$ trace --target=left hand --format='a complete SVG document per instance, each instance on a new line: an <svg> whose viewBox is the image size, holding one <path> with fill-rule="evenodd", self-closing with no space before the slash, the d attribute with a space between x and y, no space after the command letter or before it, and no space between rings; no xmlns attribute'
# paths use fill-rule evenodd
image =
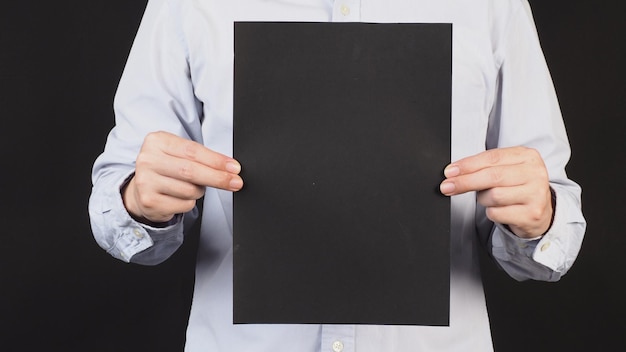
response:
<svg viewBox="0 0 626 352"><path fill-rule="evenodd" d="M443 194L449 196L456 195L476 190L478 203L486 207L486 215L491 221L507 225L518 236L524 238L531 238L543 235L550 228L553 212L553 206L547 170L541 156L537 150L525 147L509 147L489 150L454 162L447 166L444 171L446 178L440 185L440 189Z"/></svg>

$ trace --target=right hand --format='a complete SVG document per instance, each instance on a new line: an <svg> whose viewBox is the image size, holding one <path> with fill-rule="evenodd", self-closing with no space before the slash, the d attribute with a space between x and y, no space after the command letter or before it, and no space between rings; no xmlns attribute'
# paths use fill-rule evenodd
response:
<svg viewBox="0 0 626 352"><path fill-rule="evenodd" d="M200 144L166 132L155 132L147 135L136 160L136 168L134 176L125 187L122 193L124 204L131 216L140 221L156 223L168 222L176 214L182 213L192 210L197 200L203 196L207 186L232 191L239 191L243 185L243 181L239 174L241 166L235 159L213 151Z"/></svg>

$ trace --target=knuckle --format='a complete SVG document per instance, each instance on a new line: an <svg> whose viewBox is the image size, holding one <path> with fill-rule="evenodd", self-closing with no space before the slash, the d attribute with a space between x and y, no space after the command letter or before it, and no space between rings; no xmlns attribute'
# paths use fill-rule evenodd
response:
<svg viewBox="0 0 626 352"><path fill-rule="evenodd" d="M186 180L191 180L194 176L194 167L192 163L187 161L185 161L179 166L178 170L178 174L181 179Z"/></svg>
<svg viewBox="0 0 626 352"><path fill-rule="evenodd" d="M194 160L195 160L199 152L199 146L195 143L189 141L185 143L184 144L183 149L182 151L184 156L189 159Z"/></svg>
<svg viewBox="0 0 626 352"><path fill-rule="evenodd" d="M540 153L536 148L522 146L521 149L521 153L525 156L527 161L534 164L537 163L541 163L544 161L543 160Z"/></svg>
<svg viewBox="0 0 626 352"><path fill-rule="evenodd" d="M144 139L144 143L142 148L148 148L151 150L162 152L174 149L177 143L177 140L173 134L163 131L155 131L147 134Z"/></svg>
<svg viewBox="0 0 626 352"><path fill-rule="evenodd" d="M549 177L548 173L546 169L541 169L537 171L536 179L542 182L546 187L547 188L549 188Z"/></svg>
<svg viewBox="0 0 626 352"><path fill-rule="evenodd" d="M153 211L156 207L158 205L157 198L153 193L149 192L139 193L138 198L139 204L141 204L141 207L149 211Z"/></svg>
<svg viewBox="0 0 626 352"><path fill-rule="evenodd" d="M525 152L526 153L530 155L531 157L535 158L539 158L540 156L540 154L538 150L534 148L530 147L522 147Z"/></svg>
<svg viewBox="0 0 626 352"><path fill-rule="evenodd" d="M231 178L232 178L230 174L226 172L220 172L217 178L217 181L220 186L225 188L229 185Z"/></svg>
<svg viewBox="0 0 626 352"><path fill-rule="evenodd" d="M137 172L133 175L132 181L134 184L135 188L142 190L147 188L149 184L145 177L143 173ZM145 192L139 192L139 194L143 194Z"/></svg>
<svg viewBox="0 0 626 352"><path fill-rule="evenodd" d="M193 209L196 205L196 200L194 199L177 199L175 203L173 203L171 208L168 210L170 214L184 213L188 212Z"/></svg>
<svg viewBox="0 0 626 352"><path fill-rule="evenodd" d="M190 211L194 208L196 204L196 200L194 199L190 199L192 200L187 200L183 202L182 201L181 207L182 205L181 211L182 213Z"/></svg>
<svg viewBox="0 0 626 352"><path fill-rule="evenodd" d="M151 132L146 135L144 139L144 145L150 145L158 143L163 137L164 133L161 131L157 131L155 132Z"/></svg>
<svg viewBox="0 0 626 352"><path fill-rule="evenodd" d="M135 163L136 168L147 168L150 164L150 158L144 153L139 153L137 156Z"/></svg>
<svg viewBox="0 0 626 352"><path fill-rule="evenodd" d="M529 214L530 218L533 222L537 222L542 220L545 212L545 208L543 207L538 206L534 206L529 210Z"/></svg>
<svg viewBox="0 0 626 352"><path fill-rule="evenodd" d="M205 192L205 187L200 186L196 186L195 189L194 199L198 199L204 196Z"/></svg>
<svg viewBox="0 0 626 352"><path fill-rule="evenodd" d="M186 199L194 200L200 198L201 198L204 193L204 188L193 184L191 183L185 183L185 184L181 186L180 190Z"/></svg>
<svg viewBox="0 0 626 352"><path fill-rule="evenodd" d="M500 188L493 188L489 190L489 196L493 204L500 205L504 204L506 199L505 192Z"/></svg>
<svg viewBox="0 0 626 352"><path fill-rule="evenodd" d="M488 177L491 183L491 185L497 185L501 184L502 181L504 176L502 170L499 168L491 168L488 172Z"/></svg>
<svg viewBox="0 0 626 352"><path fill-rule="evenodd" d="M497 208L493 207L488 207L485 209L485 213L488 219L494 222L497 222L497 214L498 216Z"/></svg>
<svg viewBox="0 0 626 352"><path fill-rule="evenodd" d="M502 153L501 150L497 149L493 149L486 153L486 155L488 163L493 164L497 164L501 161L502 157Z"/></svg>

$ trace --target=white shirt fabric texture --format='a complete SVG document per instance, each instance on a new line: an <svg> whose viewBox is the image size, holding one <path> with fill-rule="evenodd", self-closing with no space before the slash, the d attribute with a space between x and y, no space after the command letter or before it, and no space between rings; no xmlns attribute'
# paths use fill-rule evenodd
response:
<svg viewBox="0 0 626 352"><path fill-rule="evenodd" d="M150 0L129 56L114 102L116 124L110 133L104 150L94 163L92 192L89 207L93 233L98 244L114 257L127 262L154 265L166 260L183 242L185 228L197 217L197 210L178 216L169 227L155 228L134 221L124 209L119 189L133 172L135 159L146 134L161 129L202 143L209 148L232 156L233 76L233 21L371 22L376 23L453 23L453 58L451 156L453 161L491 148L521 145L538 149L545 161L556 198L555 218L551 229L541 238L526 240L517 237L501 225L490 223L472 193L451 197L451 262L450 327L349 325L232 325L232 193L208 187L204 200L194 295L186 339L186 352L215 351L340 351L344 352L417 351L493 351L492 343L478 260L479 246L487 246L497 264L516 280L556 281L571 268L580 248L586 226L581 210L579 186L567 177L565 167L570 155L569 145L552 81L544 59L528 3L524 0L342 0Z"/></svg>

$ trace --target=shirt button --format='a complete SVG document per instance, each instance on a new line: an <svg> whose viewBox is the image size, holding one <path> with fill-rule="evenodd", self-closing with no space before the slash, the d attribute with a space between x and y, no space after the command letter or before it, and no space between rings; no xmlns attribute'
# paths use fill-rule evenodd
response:
<svg viewBox="0 0 626 352"><path fill-rule="evenodd" d="M542 252L546 251L550 246L550 242L547 242L543 244L540 249Z"/></svg>
<svg viewBox="0 0 626 352"><path fill-rule="evenodd" d="M134 229L133 232L136 237L140 239L142 239L144 236L142 232L137 229Z"/></svg>
<svg viewBox="0 0 626 352"><path fill-rule="evenodd" d="M345 5L341 5L340 11L342 15L347 16L350 14L350 7L344 4Z"/></svg>
<svg viewBox="0 0 626 352"><path fill-rule="evenodd" d="M344 345L341 341L334 341L332 345L332 348L333 352L339 352L343 351Z"/></svg>

